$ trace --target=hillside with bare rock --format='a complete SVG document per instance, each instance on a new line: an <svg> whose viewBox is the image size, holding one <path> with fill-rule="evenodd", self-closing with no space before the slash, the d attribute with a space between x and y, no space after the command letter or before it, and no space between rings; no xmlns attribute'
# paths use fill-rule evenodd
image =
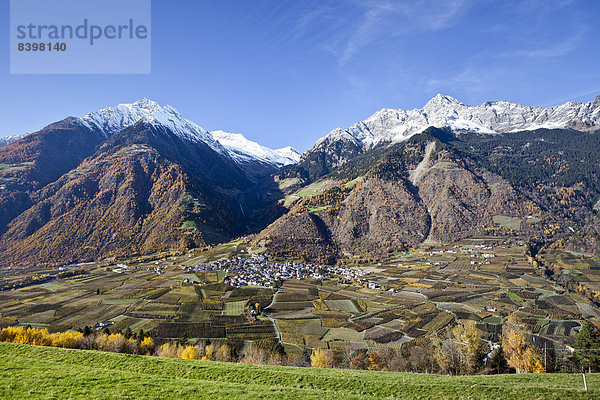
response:
<svg viewBox="0 0 600 400"><path fill-rule="evenodd" d="M290 212L260 234L256 240L276 254L292 255L290 251L294 237L295 221L303 215L319 220L323 227L318 230L328 232L328 239L340 258L379 258L393 252L422 243L446 243L477 233L493 233L497 231L519 233L540 231L541 225L522 223L530 212L542 213L537 205L521 196L508 182L492 172L479 168L473 160L455 149L452 145L426 133L404 143L383 148L376 160L354 159L324 179L336 179L336 185L313 196L298 201ZM294 256L300 255L308 259L323 259L322 246L312 245L294 249ZM316 223L311 233L305 233L306 237L318 236ZM362 171L357 177L352 171ZM429 131L434 134L441 132Z"/></svg>
<svg viewBox="0 0 600 400"><path fill-rule="evenodd" d="M170 250L181 251L225 241L244 235L253 235L253 248L273 254L327 263L384 259L400 250L421 245L448 243L473 235L511 236L598 254L597 212L600 202L600 97L589 103L571 102L547 108L525 106L499 101L470 107L448 96L437 95L419 110L384 109L346 129L336 128L301 155L291 148L272 150L235 133L206 130L181 116L174 108L145 99L92 112L80 118L70 117L31 134L15 137L0 144L0 266L16 268L50 264L57 265Z"/></svg>

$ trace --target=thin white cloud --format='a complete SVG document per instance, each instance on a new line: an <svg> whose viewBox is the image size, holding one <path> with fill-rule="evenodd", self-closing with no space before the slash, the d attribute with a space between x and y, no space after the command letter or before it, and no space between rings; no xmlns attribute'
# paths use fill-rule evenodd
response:
<svg viewBox="0 0 600 400"><path fill-rule="evenodd" d="M459 72L455 74L448 74L430 78L424 81L423 86L424 92L428 94L440 92L445 93L457 93L461 95L461 100L467 102L473 99L477 99L489 95L490 89L497 84L503 75L503 71L499 68L487 65L480 67L476 65L467 65Z"/></svg>
<svg viewBox="0 0 600 400"><path fill-rule="evenodd" d="M593 98L600 96L600 86L597 86L593 89L583 91L573 92L569 94L554 98L543 103L542 106L553 106L563 104L568 101L578 101L585 102L589 101Z"/></svg>
<svg viewBox="0 0 600 400"><path fill-rule="evenodd" d="M334 6L328 5L324 5L322 6L313 8L309 10L305 13L301 14L296 24L293 28L293 35L295 39L301 36L311 29L311 25L316 22L320 19L326 19L331 20L335 14L336 10Z"/></svg>
<svg viewBox="0 0 600 400"><path fill-rule="evenodd" d="M544 58L549 57L561 57L577 49L583 40L588 29L584 24L563 40L555 43L549 46L535 48L531 47L527 49L518 50L513 52L503 53L500 56L509 57L540 57Z"/></svg>
<svg viewBox="0 0 600 400"><path fill-rule="evenodd" d="M366 46L378 40L388 38L428 31L438 31L451 26L458 20L463 11L471 5L471 0L438 0L408 1L374 0L361 3L362 14L359 22L348 27L348 35L343 45L343 49L340 53L340 61L343 65L354 57Z"/></svg>

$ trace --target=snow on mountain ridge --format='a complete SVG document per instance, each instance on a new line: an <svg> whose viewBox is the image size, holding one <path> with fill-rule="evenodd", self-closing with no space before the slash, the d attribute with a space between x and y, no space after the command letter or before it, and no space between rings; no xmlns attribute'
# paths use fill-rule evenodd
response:
<svg viewBox="0 0 600 400"><path fill-rule="evenodd" d="M107 138L141 121L156 126L165 128L186 141L194 143L203 142L222 155L231 159L239 165L251 164L257 161L275 169L298 162L300 155L296 150L290 147L274 150L247 139L241 134L229 133L221 131L209 132L198 125L186 119L174 108L168 105L160 106L157 102L143 98L132 103L120 104L91 112L80 118L75 118L75 121L88 128L100 131ZM0 146L4 146L29 134L30 133L0 138Z"/></svg>
<svg viewBox="0 0 600 400"><path fill-rule="evenodd" d="M143 98L133 103L121 104L114 107L110 107L93 112L87 114L80 119L87 127L99 129L107 137L112 135L141 121L151 124L167 128L181 138L191 142L204 142L214 150L222 154L227 154L226 150L215 140L209 132L196 124L182 117L176 109L168 105L162 106L155 102L145 98Z"/></svg>
<svg viewBox="0 0 600 400"><path fill-rule="evenodd" d="M210 132L212 137L222 145L233 159L243 163L252 160L256 160L271 165L279 167L296 163L298 159L292 158L284 152L280 153L280 151L288 148L273 150L248 139L239 133L230 133L219 130Z"/></svg>
<svg viewBox="0 0 600 400"><path fill-rule="evenodd" d="M286 147L274 150L274 152L281 156L282 157L286 158L296 163L300 160L301 156L300 152L294 148L290 146L286 146Z"/></svg>
<svg viewBox="0 0 600 400"><path fill-rule="evenodd" d="M440 128L447 127L458 133L464 131L486 134L501 134L501 133L545 128L549 129L568 128L583 131L589 131L600 127L600 95L591 102L581 103L572 101L554 107L542 107L526 106L506 101L489 101L477 106L468 106L449 96L438 94L430 100L420 109L409 110L383 108L363 121L357 123L347 129L337 128L317 141L313 148L319 147L322 143L343 140L353 141L360 147L366 150L380 143L404 141L431 126Z"/></svg>
<svg viewBox="0 0 600 400"><path fill-rule="evenodd" d="M22 134L12 135L0 138L0 147L1 147L5 146L22 138L30 134L32 132L28 132Z"/></svg>

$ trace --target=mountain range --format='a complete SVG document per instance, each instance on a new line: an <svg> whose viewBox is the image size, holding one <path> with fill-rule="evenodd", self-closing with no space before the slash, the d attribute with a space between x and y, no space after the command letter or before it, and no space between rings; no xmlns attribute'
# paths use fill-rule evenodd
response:
<svg viewBox="0 0 600 400"><path fill-rule="evenodd" d="M472 108L448 96L437 95L419 110L383 109L347 129L334 129L302 155L290 147L273 150L249 140L239 133L208 131L181 116L174 108L143 99L56 122L35 133L6 138L0 144L0 266L13 268L89 261L101 258L133 256L167 250L184 250L251 234L255 249L279 255L331 263L357 259L376 260L408 247L432 243L445 243L470 235L511 235L550 243L579 251L598 252L600 178L600 96L588 103L571 102L548 108L523 106L504 101L487 102Z"/></svg>
<svg viewBox="0 0 600 400"><path fill-rule="evenodd" d="M565 129L586 132L597 130L600 124L600 95L589 103L570 102L550 108L525 106L505 101L490 101L477 106L468 106L451 97L438 94L425 104L424 108L409 110L384 108L366 119L357 123L346 129L337 128L318 140L313 147L303 155L303 159L323 163L324 172L343 163L348 159L365 152L381 144L405 141L429 127L447 128L457 135L464 133L474 133L494 135L522 131L532 131L542 129Z"/></svg>

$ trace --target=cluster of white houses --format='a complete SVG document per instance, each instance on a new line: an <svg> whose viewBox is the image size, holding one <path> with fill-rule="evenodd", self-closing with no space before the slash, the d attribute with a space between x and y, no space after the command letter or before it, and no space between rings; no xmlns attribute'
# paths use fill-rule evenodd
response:
<svg viewBox="0 0 600 400"><path fill-rule="evenodd" d="M238 257L233 259L216 261L209 263L196 265L193 269L195 271L211 271L222 270L228 272L225 281L232 286L237 287L250 285L267 287L271 288L275 286L276 282L291 279L297 279L297 280L309 278L318 279L327 279L335 277L347 280L359 280L368 273L358 269L335 266L325 266L307 263L297 263L292 261L284 262L278 262L270 261L269 258L263 255L253 255L249 258L244 258Z"/></svg>

